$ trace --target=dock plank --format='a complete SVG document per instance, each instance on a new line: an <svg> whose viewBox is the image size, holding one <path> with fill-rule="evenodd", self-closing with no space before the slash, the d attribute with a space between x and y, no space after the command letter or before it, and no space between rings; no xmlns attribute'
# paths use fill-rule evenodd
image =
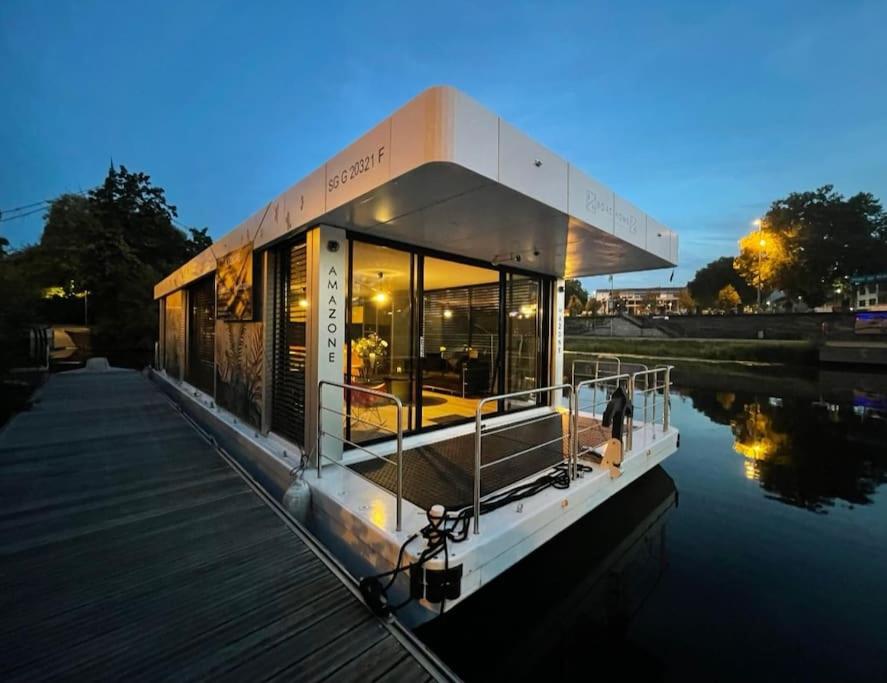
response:
<svg viewBox="0 0 887 683"><path fill-rule="evenodd" d="M373 680L391 673L396 680L447 679L448 674L371 613L306 540L285 523L146 378L132 371L63 373L50 379L33 410L17 417L0 434L0 677L5 681L74 678L82 680L232 679Z"/></svg>

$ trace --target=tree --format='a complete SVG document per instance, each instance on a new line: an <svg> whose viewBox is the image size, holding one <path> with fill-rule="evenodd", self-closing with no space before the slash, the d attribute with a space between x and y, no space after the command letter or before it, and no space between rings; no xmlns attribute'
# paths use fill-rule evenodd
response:
<svg viewBox="0 0 887 683"><path fill-rule="evenodd" d="M733 263L733 258L726 256L711 262L697 272L694 277L688 284L688 291L691 297L700 305L704 307L712 307L716 305L718 294L726 285L731 285L743 300L751 300L754 294L754 289L749 286L734 268Z"/></svg>
<svg viewBox="0 0 887 683"><path fill-rule="evenodd" d="M718 309L724 311L735 310L742 302L740 296L733 285L728 284L719 291L717 296L716 303Z"/></svg>
<svg viewBox="0 0 887 683"><path fill-rule="evenodd" d="M653 292L646 292L641 299L641 307L647 314L656 312L658 304L658 296Z"/></svg>
<svg viewBox="0 0 887 683"><path fill-rule="evenodd" d="M208 228L205 227L201 229L189 228L190 237L187 240L187 254L189 258L198 255L213 244L212 238L208 235Z"/></svg>
<svg viewBox="0 0 887 683"><path fill-rule="evenodd" d="M813 191L791 194L775 201L763 219L768 242L772 234L784 241L785 253L792 256L777 263L772 283L793 299L800 296L811 308L831 299L836 288L846 289L851 276L882 272L887 261L887 217L879 201L871 193L859 193L848 198L834 191L833 185L825 185Z"/></svg>
<svg viewBox="0 0 887 683"><path fill-rule="evenodd" d="M569 302L575 295L584 307L588 299L588 293L584 288L580 280L576 279L567 279L565 282L565 300Z"/></svg>
<svg viewBox="0 0 887 683"><path fill-rule="evenodd" d="M4 373L11 367L19 365L23 359L23 354L27 347L26 329L34 321L40 306L40 290L33 274L33 269L29 267L35 247L28 247L9 251L5 247L9 243L4 238L0 238L5 243L2 257L0 257L0 307L0 373Z"/></svg>
<svg viewBox="0 0 887 683"><path fill-rule="evenodd" d="M678 295L678 304L679 310L692 313L696 308L696 302L690 294L687 288L682 288Z"/></svg>
<svg viewBox="0 0 887 683"><path fill-rule="evenodd" d="M580 315L584 308L583 303L579 298L577 294L572 294L567 305L567 309L571 317L576 317Z"/></svg>
<svg viewBox="0 0 887 683"><path fill-rule="evenodd" d="M603 303L598 299L594 297L589 297L586 303L585 310L588 313L592 316L596 316L599 312L603 305Z"/></svg>
<svg viewBox="0 0 887 683"><path fill-rule="evenodd" d="M788 233L771 230L762 221L762 229L752 231L740 239L739 244L740 253L733 263L734 268L743 278L747 284L756 289L760 287L765 295L775 288L781 271L791 267L792 257L788 249Z"/></svg>
<svg viewBox="0 0 887 683"><path fill-rule="evenodd" d="M163 189L153 185L148 174L128 171L123 165L116 170L112 165L104 182L85 197L78 195L62 195L51 203L33 267L41 286L60 286L70 295L88 291L91 317L96 324L94 347L106 349L149 349L156 335L157 317L152 295L154 283L211 244L207 229L190 229L190 236L175 227L176 207L168 203Z"/></svg>

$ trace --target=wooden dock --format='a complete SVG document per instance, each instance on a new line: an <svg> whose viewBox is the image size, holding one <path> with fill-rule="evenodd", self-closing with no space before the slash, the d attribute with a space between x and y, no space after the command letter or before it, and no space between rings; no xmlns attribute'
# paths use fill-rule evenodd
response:
<svg viewBox="0 0 887 683"><path fill-rule="evenodd" d="M358 597L351 579L231 462L218 452L145 377L133 371L112 370L103 372L71 372L54 376L41 391L36 408L15 418L0 434L0 679L5 681L58 679L99 680L213 679L254 680L446 680L451 676L405 629L374 617Z"/></svg>

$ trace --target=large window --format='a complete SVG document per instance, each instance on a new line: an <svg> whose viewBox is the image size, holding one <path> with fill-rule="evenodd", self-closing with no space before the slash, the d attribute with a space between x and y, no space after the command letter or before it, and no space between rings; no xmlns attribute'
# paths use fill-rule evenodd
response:
<svg viewBox="0 0 887 683"><path fill-rule="evenodd" d="M412 292L414 288L413 257L409 252L355 241L352 245L351 263L350 320L348 335L350 351L346 360L350 384L396 395L404 405L404 431L414 429L414 410L415 382ZM350 440L358 442L391 435L396 429L396 410L392 403L362 392L349 392Z"/></svg>
<svg viewBox="0 0 887 683"><path fill-rule="evenodd" d="M440 427L472 420L482 399L505 393L535 388L544 384L544 280L496 268L470 264L405 249L353 240L350 244L350 303L345 377L348 384L396 395L404 405L404 432ZM358 391L348 392L348 438L357 443L393 436L396 429L396 410L389 401ZM484 413L518 409L542 403L548 398L535 396L516 401L488 401L483 404Z"/></svg>
<svg viewBox="0 0 887 683"><path fill-rule="evenodd" d="M422 361L422 427L445 425L474 417L479 400L498 393L500 305L500 275L498 271L425 256L423 271L423 317L424 357ZM484 411L492 412L497 409L495 401L484 404Z"/></svg>

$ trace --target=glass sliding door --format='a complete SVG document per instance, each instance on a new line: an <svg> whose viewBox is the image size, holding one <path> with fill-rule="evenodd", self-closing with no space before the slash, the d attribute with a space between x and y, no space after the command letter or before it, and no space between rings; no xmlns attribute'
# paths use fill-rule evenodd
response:
<svg viewBox="0 0 887 683"><path fill-rule="evenodd" d="M424 355L422 361L421 384L421 427L434 427L464 421L474 417L477 405L481 398L497 394L499 385L500 275L496 270L425 256L422 268L422 312L420 330ZM495 401L484 405L484 412L494 412L497 408Z"/></svg>
<svg viewBox="0 0 887 683"><path fill-rule="evenodd" d="M414 283L414 256L407 251L353 240L351 256L350 316L348 330L349 352L347 358L346 383L393 394L400 399L404 407L404 432L414 429L414 407L415 383L413 301ZM349 392L350 440L358 443L391 436L396 430L396 409L392 403L358 392Z"/></svg>
<svg viewBox="0 0 887 683"><path fill-rule="evenodd" d="M504 393L536 388L546 383L544 303L549 280L424 253L416 248L403 248L351 239L350 244L349 299L345 383L396 395L404 405L404 432L415 432L471 421L481 400ZM392 437L396 429L396 409L387 401L354 391L346 393L348 420L346 438L358 444ZM484 402L485 414L543 405L548 398L534 396L521 400Z"/></svg>
<svg viewBox="0 0 887 683"><path fill-rule="evenodd" d="M505 372L507 393L529 390L543 386L541 348L542 332L542 284L539 279L514 273L507 273L505 289L506 326ZM540 404L546 400L546 396L534 395L524 398L509 400L503 408L508 410Z"/></svg>

